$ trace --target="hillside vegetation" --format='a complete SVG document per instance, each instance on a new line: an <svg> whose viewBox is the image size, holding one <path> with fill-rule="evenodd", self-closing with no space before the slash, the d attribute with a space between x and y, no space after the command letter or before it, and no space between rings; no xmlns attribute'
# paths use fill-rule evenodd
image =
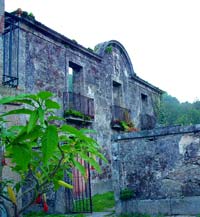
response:
<svg viewBox="0 0 200 217"><path fill-rule="evenodd" d="M161 102L159 118L159 124L166 126L171 125L183 125L200 124L200 101L198 100L192 103L187 102L181 103L180 103L178 99L169 95L166 93L164 94L163 94Z"/></svg>

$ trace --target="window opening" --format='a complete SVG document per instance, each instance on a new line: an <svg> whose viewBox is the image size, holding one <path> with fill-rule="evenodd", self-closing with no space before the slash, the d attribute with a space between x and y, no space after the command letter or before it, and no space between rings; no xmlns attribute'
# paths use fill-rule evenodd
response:
<svg viewBox="0 0 200 217"><path fill-rule="evenodd" d="M144 103L148 103L148 96L147 95L142 93L141 96L142 102Z"/></svg>
<svg viewBox="0 0 200 217"><path fill-rule="evenodd" d="M82 76L83 76L81 72L82 68L82 67L72 62L69 62L68 74L67 78L68 88L68 92L81 93L81 88L83 85L82 79L83 81Z"/></svg>
<svg viewBox="0 0 200 217"><path fill-rule="evenodd" d="M147 114L148 112L148 96L145 94L141 93L141 102L142 110L142 114Z"/></svg>
<svg viewBox="0 0 200 217"><path fill-rule="evenodd" d="M68 72L68 81L67 79L68 83L68 92L73 92L73 68L69 67Z"/></svg>
<svg viewBox="0 0 200 217"><path fill-rule="evenodd" d="M113 81L113 104L116 105L121 106L122 104L122 85L119 83L115 81Z"/></svg>

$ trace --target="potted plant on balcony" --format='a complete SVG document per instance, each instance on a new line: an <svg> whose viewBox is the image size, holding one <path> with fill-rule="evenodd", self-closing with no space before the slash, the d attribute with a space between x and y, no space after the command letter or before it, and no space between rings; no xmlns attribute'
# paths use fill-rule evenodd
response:
<svg viewBox="0 0 200 217"><path fill-rule="evenodd" d="M138 130L135 126L133 122L129 121L130 122L122 121L120 123L121 127L122 125L123 131L130 132L138 131Z"/></svg>
<svg viewBox="0 0 200 217"><path fill-rule="evenodd" d="M69 119L70 118L75 118L81 120L85 122L86 121L91 121L92 117L88 115L86 115L79 111L73 109L69 109L64 112L64 117Z"/></svg>
<svg viewBox="0 0 200 217"><path fill-rule="evenodd" d="M133 122L129 121L128 122L124 120L113 120L111 123L112 128L118 130L120 130L126 132L132 132L137 131L139 130L135 127Z"/></svg>

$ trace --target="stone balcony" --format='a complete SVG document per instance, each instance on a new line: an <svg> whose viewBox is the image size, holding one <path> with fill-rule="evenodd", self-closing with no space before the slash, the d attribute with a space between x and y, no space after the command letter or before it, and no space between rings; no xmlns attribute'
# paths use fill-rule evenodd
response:
<svg viewBox="0 0 200 217"><path fill-rule="evenodd" d="M65 117L68 122L73 122L79 124L83 123L88 124L92 123L94 119L94 99L78 94L71 92L64 92L63 95L63 106L65 114Z"/></svg>

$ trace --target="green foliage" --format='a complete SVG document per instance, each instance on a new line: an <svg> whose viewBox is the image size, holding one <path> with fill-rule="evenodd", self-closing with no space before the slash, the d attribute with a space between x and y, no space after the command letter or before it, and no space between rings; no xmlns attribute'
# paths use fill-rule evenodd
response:
<svg viewBox="0 0 200 217"><path fill-rule="evenodd" d="M134 195L134 191L132 189L126 188L120 191L120 199L124 201L127 200L132 199Z"/></svg>
<svg viewBox="0 0 200 217"><path fill-rule="evenodd" d="M107 192L103 194L97 194L92 197L93 212L104 212L109 210L115 206L114 196L114 192ZM62 217L67 216L65 217L72 216L81 217L85 215L81 214L77 215L45 215L43 212L39 213L31 212L33 213L28 214L27 217L38 216L49 216ZM74 203L74 212L78 212L79 211L83 209L81 208L83 203L86 204L90 203L89 202L88 199L85 199L85 201L80 201L82 202L76 201Z"/></svg>
<svg viewBox="0 0 200 217"><path fill-rule="evenodd" d="M91 117L86 115L85 115L79 111L71 109L67 110L64 112L64 117L72 116L75 117L80 118L84 120L91 120Z"/></svg>
<svg viewBox="0 0 200 217"><path fill-rule="evenodd" d="M30 180L31 179L33 184L23 194L27 192L32 192L32 197L20 211L16 204L14 204L16 213L17 216L29 207L35 201L36 197L48 191L50 183L57 190L60 183L65 187L71 186L63 181L64 171L68 171L73 167L77 168L85 176L85 168L76 159L82 159L92 165L96 170L100 172L100 168L95 160L96 156L106 161L106 160L100 152L100 149L96 141L88 137L83 130L79 130L68 125L62 123L62 118L56 116L56 111L60 108L59 104L51 99L54 95L49 92L43 91L36 94L25 94L17 96L13 96L0 99L0 104L11 103L22 103L23 108L10 111L0 116L1 144L6 147L5 157L11 159L10 168L20 176L20 181L13 185L10 184L15 182L12 177L8 180L1 182L3 188L10 186L13 188L13 193L16 194L17 199L21 198L21 188L27 180L27 174ZM27 121L22 125L6 127L6 116L14 115L27 117ZM3 189L0 196L6 198L11 201L7 192Z"/></svg>
<svg viewBox="0 0 200 217"><path fill-rule="evenodd" d="M112 121L111 125L114 126L115 124L120 126L121 128L120 130L127 132L139 131L138 130L134 125L133 122L129 121L131 120L127 121L115 120L116 121Z"/></svg>
<svg viewBox="0 0 200 217"><path fill-rule="evenodd" d="M179 124L177 125L182 125L199 124L200 122L200 101L195 101L197 102L191 103L187 102L181 103L174 97L171 96L167 94L164 94L162 98L161 103L160 109L159 118L158 122L163 125L167 126L168 125L174 125Z"/></svg>
<svg viewBox="0 0 200 217"><path fill-rule="evenodd" d="M31 11L28 15L30 16L28 17L33 17L31 18L35 19L35 17Z"/></svg>
<svg viewBox="0 0 200 217"><path fill-rule="evenodd" d="M109 54L112 53L113 49L114 48L110 45L111 46L107 46L105 50L105 52Z"/></svg>
<svg viewBox="0 0 200 217"><path fill-rule="evenodd" d="M107 192L103 194L97 194L92 197L93 211L96 212L100 212L107 211L109 209L114 207L115 206L114 193L115 192Z"/></svg>
<svg viewBox="0 0 200 217"><path fill-rule="evenodd" d="M43 212L30 212L30 213L25 215L25 217L39 217L43 216L48 217L83 217L86 215L82 214L72 214L74 215L68 214L69 215L63 214L47 214Z"/></svg>
<svg viewBox="0 0 200 217"><path fill-rule="evenodd" d="M84 119L84 114L83 114L80 112L76 110L70 109L68 110L66 110L64 114L65 117L70 116L70 115L76 117L78 117Z"/></svg>
<svg viewBox="0 0 200 217"><path fill-rule="evenodd" d="M91 48L89 47L87 48L90 52L94 52L95 51Z"/></svg>
<svg viewBox="0 0 200 217"><path fill-rule="evenodd" d="M88 198L89 199L79 200L74 201L73 205L73 209L72 212L82 212L84 206L84 210L85 212L89 212L91 211L90 208L89 203L90 205L90 199Z"/></svg>
<svg viewBox="0 0 200 217"><path fill-rule="evenodd" d="M124 121L120 121L119 123L122 128L122 130L128 132L136 131L139 129L135 128L134 124L130 121L128 122Z"/></svg>
<svg viewBox="0 0 200 217"><path fill-rule="evenodd" d="M103 194L97 194L92 197L92 202L93 212L102 212L107 211L109 210L115 206L114 196L114 192L107 192ZM73 211L78 212L82 210L83 203L84 204L88 204L90 203L89 199L85 199L84 201L75 201L74 203L74 207ZM87 205L84 206L87 207ZM90 211L89 209L88 211Z"/></svg>

